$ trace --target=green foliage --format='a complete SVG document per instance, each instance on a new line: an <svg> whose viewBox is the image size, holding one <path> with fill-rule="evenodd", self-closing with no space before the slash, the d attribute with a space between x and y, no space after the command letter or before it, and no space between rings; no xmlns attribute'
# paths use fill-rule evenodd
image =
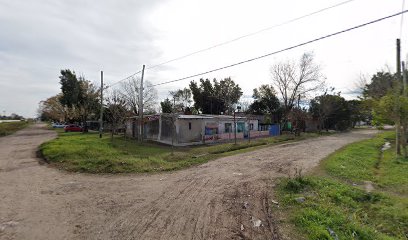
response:
<svg viewBox="0 0 408 240"><path fill-rule="evenodd" d="M75 111L77 116L79 116L79 119L65 119L65 121L82 121L85 126L89 116L94 116L97 118L95 113L99 105L99 93L94 85L92 84L82 76L78 78L74 72L68 69L64 70L61 70L60 82L62 95L58 96L58 98L62 105L66 107L72 111Z"/></svg>
<svg viewBox="0 0 408 240"><path fill-rule="evenodd" d="M171 102L167 97L163 102L160 102L161 107L162 111L162 113L172 113L173 108L173 104Z"/></svg>
<svg viewBox="0 0 408 240"><path fill-rule="evenodd" d="M212 82L208 79L200 79L200 86L194 81L190 82L190 88L193 95L194 105L195 109L199 111L204 114L214 114L229 113L233 112L233 104L237 104L242 94L241 88L230 78L225 78L224 80L218 81L215 78Z"/></svg>
<svg viewBox="0 0 408 240"><path fill-rule="evenodd" d="M6 122L0 123L0 137L3 136L9 135L28 126L29 123L25 121L19 121L17 122Z"/></svg>
<svg viewBox="0 0 408 240"><path fill-rule="evenodd" d="M385 151L382 157L380 149L384 142L394 137L393 132L386 132L372 139L349 145L328 157L322 165L330 176L322 177L317 176L311 177L300 177L293 179L283 179L279 185L278 193L283 212L289 213L288 221L307 239L334 239L330 232L334 232L339 239L406 239L408 231L408 202L407 189L408 177L406 173L408 169L408 165L406 160L396 157L394 151L390 150ZM364 181L371 181L375 186L375 191L369 192L364 190ZM305 197L304 201L295 201L300 197ZM357 187L350 183L358 183Z"/></svg>
<svg viewBox="0 0 408 240"><path fill-rule="evenodd" d="M255 114L273 114L278 112L280 108L280 103L275 91L272 85L261 85L258 89L254 89L253 91L253 95L254 101L249 107L249 112Z"/></svg>
<svg viewBox="0 0 408 240"><path fill-rule="evenodd" d="M392 73L381 71L383 72L377 72L371 79L371 83L366 85L363 91L363 94L364 98L369 98L378 100L379 99L386 95L392 88L396 83L395 77Z"/></svg>
<svg viewBox="0 0 408 240"><path fill-rule="evenodd" d="M68 69L64 70L61 70L60 82L61 86L62 95L60 98L61 103L66 106L71 107L78 104L80 97L81 92L80 85L80 84L75 73L75 72L72 71Z"/></svg>
<svg viewBox="0 0 408 240"><path fill-rule="evenodd" d="M183 88L185 89L179 89L175 91L170 91L170 95L173 97L175 104L175 106L174 107L176 112L186 112L190 107L192 100L191 101L192 94L191 90L187 88Z"/></svg>
<svg viewBox="0 0 408 240"><path fill-rule="evenodd" d="M351 113L348 102L344 98L340 96L340 93L336 94L329 94L325 93L325 94L316 97L310 102L310 106L309 111L313 116L314 118L319 119L321 128L329 129L344 130L351 126Z"/></svg>

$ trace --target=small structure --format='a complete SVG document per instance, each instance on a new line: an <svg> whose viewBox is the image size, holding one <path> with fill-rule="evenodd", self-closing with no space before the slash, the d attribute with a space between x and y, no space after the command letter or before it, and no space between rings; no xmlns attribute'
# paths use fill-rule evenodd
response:
<svg viewBox="0 0 408 240"><path fill-rule="evenodd" d="M168 144L182 145L201 144L211 142L234 140L235 136L235 128L236 130L236 138L241 139L249 137L253 138L267 136L271 135L269 131L259 131L258 126L258 119L249 117L236 116L234 121L234 116L226 115L199 115L169 114L146 115L143 120L143 125L144 139L156 141ZM137 138L140 124L137 116L129 118L126 124L126 134L131 137Z"/></svg>

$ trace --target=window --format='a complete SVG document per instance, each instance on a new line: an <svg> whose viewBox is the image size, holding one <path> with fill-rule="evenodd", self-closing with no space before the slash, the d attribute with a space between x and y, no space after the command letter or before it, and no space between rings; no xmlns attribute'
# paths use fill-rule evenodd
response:
<svg viewBox="0 0 408 240"><path fill-rule="evenodd" d="M251 123L249 125L250 130L254 130L254 125L255 124Z"/></svg>
<svg viewBox="0 0 408 240"><path fill-rule="evenodd" d="M232 131L232 124L230 123L225 123L225 133L231 133Z"/></svg>
<svg viewBox="0 0 408 240"><path fill-rule="evenodd" d="M190 121L189 124L189 130L191 130L192 126Z"/></svg>

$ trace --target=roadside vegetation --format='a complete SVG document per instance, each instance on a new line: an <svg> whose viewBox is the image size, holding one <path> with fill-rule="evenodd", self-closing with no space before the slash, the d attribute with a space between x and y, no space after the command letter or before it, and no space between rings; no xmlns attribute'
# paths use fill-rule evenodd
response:
<svg viewBox="0 0 408 240"><path fill-rule="evenodd" d="M396 155L392 148L382 152L381 148L387 142L394 144L395 132L385 132L372 139L349 145L328 157L322 164L320 169L311 176L303 176L299 174L291 178L283 179L278 186L277 195L279 199L279 208L276 208L279 213L281 219L285 224L284 233L294 239L408 239L408 160Z"/></svg>
<svg viewBox="0 0 408 240"><path fill-rule="evenodd" d="M22 129L28 126L29 123L25 121L20 121L16 122L6 122L0 123L0 137L12 134L17 131Z"/></svg>
<svg viewBox="0 0 408 240"><path fill-rule="evenodd" d="M300 140L312 137L316 137L320 135L313 133L306 133L296 137L292 134L269 138L255 139L250 142L246 141L240 141L235 145L231 143L190 147L178 147L173 150L171 146L162 145L151 142L146 142L141 145L134 140L116 136L111 140L110 136L106 135L100 140L99 135L95 133L65 133L61 130L57 130L59 134L57 138L41 145L40 150L44 158L53 165L64 170L79 172L100 173L119 173L142 172L151 172L175 170L184 168L204 163L217 158L253 150L271 145L280 143Z"/></svg>

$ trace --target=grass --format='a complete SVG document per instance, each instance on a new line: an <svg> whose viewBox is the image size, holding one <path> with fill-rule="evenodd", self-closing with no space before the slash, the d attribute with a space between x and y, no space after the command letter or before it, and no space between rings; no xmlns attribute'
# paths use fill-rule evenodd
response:
<svg viewBox="0 0 408 240"><path fill-rule="evenodd" d="M290 225L282 231L295 238L300 239L347 239L408 239L408 197L407 193L408 173L408 162L396 156L392 148L382 154L380 150L382 145L396 135L390 132L385 132L372 139L349 145L328 157L322 164L322 171L312 176L299 176L292 178L282 179L278 187L277 194L282 208L277 209L282 217L282 221ZM374 191L365 191L364 185L369 180L374 186ZM305 201L299 201L299 197L304 197Z"/></svg>
<svg viewBox="0 0 408 240"><path fill-rule="evenodd" d="M286 135L270 138L265 138L253 140L249 143L246 141L241 141L236 145L231 143L217 144L204 146L175 148L173 155L170 146L161 145L153 143L145 143L142 145L133 140L120 137L114 137L113 143L107 135L100 140L97 134L89 133L85 134L79 133L65 133L61 130L57 130L59 134L57 139L45 143L40 146L40 151L46 160L57 167L65 170L77 172L100 173L120 173L143 172L152 172L176 170L207 162L217 158L250 151L270 145L285 142L295 141L307 138L319 136L317 134L307 133L295 138L293 135Z"/></svg>
<svg viewBox="0 0 408 240"><path fill-rule="evenodd" d="M22 129L28 126L29 123L25 121L20 121L16 122L6 122L0 123L0 137L12 134L17 131Z"/></svg>

